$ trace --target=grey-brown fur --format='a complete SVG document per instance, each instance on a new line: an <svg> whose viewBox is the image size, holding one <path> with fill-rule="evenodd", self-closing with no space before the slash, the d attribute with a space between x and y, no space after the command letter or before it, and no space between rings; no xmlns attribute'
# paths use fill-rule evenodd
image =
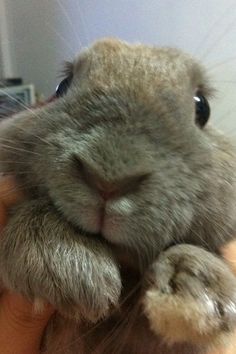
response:
<svg viewBox="0 0 236 354"><path fill-rule="evenodd" d="M234 236L236 221L236 160L234 148L226 138L209 125L201 129L195 124L195 106L193 97L198 89L208 98L212 91L202 67L189 56L176 49L161 49L139 45L132 45L116 40L107 39L97 43L77 58L69 70L73 70L73 81L68 93L62 98L42 108L15 116L2 124L0 135L0 159L2 172L14 174L27 195L27 200L14 210L0 244L0 273L4 283L10 288L20 292L32 300L43 299L55 305L59 312L51 322L45 335L44 348L47 354L64 353L157 353L194 354L204 353L207 348L225 340L236 324L236 281L230 270L217 255L219 248ZM116 192L115 196L105 203L98 190ZM102 230L100 219L101 209L105 214ZM178 334L172 332L176 325L180 330ZM184 303L183 313L178 311ZM157 317L161 310L161 322ZM185 328L190 329L187 338Z"/></svg>

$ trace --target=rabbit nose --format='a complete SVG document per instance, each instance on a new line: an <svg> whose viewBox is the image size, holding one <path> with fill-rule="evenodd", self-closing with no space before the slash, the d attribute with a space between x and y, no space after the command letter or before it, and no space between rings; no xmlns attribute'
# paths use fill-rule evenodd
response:
<svg viewBox="0 0 236 354"><path fill-rule="evenodd" d="M104 201L110 200L111 199L120 197L132 192L133 192L139 188L141 181L143 181L144 177L145 176L131 176L122 178L112 181L112 183L105 180L101 179L96 175L95 177L93 174L93 184L96 189Z"/></svg>
<svg viewBox="0 0 236 354"><path fill-rule="evenodd" d="M111 181L106 179L102 177L100 172L96 171L95 167L90 167L88 163L80 159L76 158L77 162L77 168L85 183L98 192L102 198L106 201L110 199L125 195L133 191L133 192L139 188L141 183L147 178L149 174L141 172L135 172L132 174L127 175L123 177L115 178Z"/></svg>
<svg viewBox="0 0 236 354"><path fill-rule="evenodd" d="M98 187L97 188L97 189L99 193L103 200L107 201L108 200L116 197L120 195L118 194L122 194L120 189L118 189L120 188L115 186L112 188L103 188L100 186Z"/></svg>

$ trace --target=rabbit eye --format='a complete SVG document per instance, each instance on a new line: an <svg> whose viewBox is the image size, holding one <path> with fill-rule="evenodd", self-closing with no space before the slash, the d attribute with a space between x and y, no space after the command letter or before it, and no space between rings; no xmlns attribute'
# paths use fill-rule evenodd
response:
<svg viewBox="0 0 236 354"><path fill-rule="evenodd" d="M205 125L209 119L210 115L210 107L208 102L206 98L199 92L198 91L194 97L196 110L196 123L201 127L205 126Z"/></svg>
<svg viewBox="0 0 236 354"><path fill-rule="evenodd" d="M210 116L210 107L208 102L206 98L199 92L198 91L194 97L196 109L196 123L201 127L205 126Z"/></svg>
<svg viewBox="0 0 236 354"><path fill-rule="evenodd" d="M63 96L64 95L65 95L69 88L72 80L72 75L62 80L56 88L56 97L58 98Z"/></svg>

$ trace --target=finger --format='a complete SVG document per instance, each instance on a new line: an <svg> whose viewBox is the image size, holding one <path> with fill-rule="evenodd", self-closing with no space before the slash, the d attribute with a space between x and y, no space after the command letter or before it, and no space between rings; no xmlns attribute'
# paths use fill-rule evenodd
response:
<svg viewBox="0 0 236 354"><path fill-rule="evenodd" d="M223 256L231 268L235 275L236 275L236 240L229 243L225 246L224 247L221 251Z"/></svg>
<svg viewBox="0 0 236 354"><path fill-rule="evenodd" d="M221 251L222 254L225 259L236 276L236 241L232 241L222 248ZM229 347L220 349L217 351L211 352L208 354L235 354L236 340L236 330L232 339L230 339L230 343Z"/></svg>
<svg viewBox="0 0 236 354"><path fill-rule="evenodd" d="M1 232L3 227L6 225L7 219L7 213L6 208L4 204L0 202L0 232Z"/></svg>
<svg viewBox="0 0 236 354"><path fill-rule="evenodd" d="M23 194L19 189L14 178L10 176L4 176L0 178L0 199L2 204L3 204L8 208L14 205L23 199Z"/></svg>
<svg viewBox="0 0 236 354"><path fill-rule="evenodd" d="M47 324L54 311L51 305L47 305L46 307L41 313L35 314L34 311L33 305L20 295L7 292L2 295L0 299L0 353L9 354L39 354L41 339Z"/></svg>
<svg viewBox="0 0 236 354"><path fill-rule="evenodd" d="M229 346L216 350L212 351L214 350L208 352L207 354L235 354L235 347L236 339L235 341L236 336L236 334L232 343L231 342Z"/></svg>

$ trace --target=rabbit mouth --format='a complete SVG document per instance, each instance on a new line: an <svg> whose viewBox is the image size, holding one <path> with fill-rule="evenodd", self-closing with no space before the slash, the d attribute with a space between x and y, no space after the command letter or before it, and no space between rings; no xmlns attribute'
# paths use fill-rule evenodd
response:
<svg viewBox="0 0 236 354"><path fill-rule="evenodd" d="M76 230L79 233L77 234L88 238L99 240L99 242L102 242L107 244L111 246L116 244L112 238L106 236L107 230L106 231L105 229L103 233L103 227L102 226L99 232L93 232L89 231L85 228L79 223L77 221L76 225L73 225Z"/></svg>
<svg viewBox="0 0 236 354"><path fill-rule="evenodd" d="M77 224L75 227L79 234L79 235L91 238L100 239L105 240L104 237L101 232L96 233L88 231L82 227L83 226Z"/></svg>
<svg viewBox="0 0 236 354"><path fill-rule="evenodd" d="M83 208L77 212L76 207L72 208L69 204L65 208L65 203L63 203L59 200L54 198L50 194L50 199L55 208L62 218L63 217L77 232L79 238L79 235L89 238L97 239L105 243L112 244L123 244L123 239L121 236L124 230L123 226L127 220L127 216L113 211L115 210L105 210L104 205L94 208L91 207Z"/></svg>
<svg viewBox="0 0 236 354"><path fill-rule="evenodd" d="M78 235L87 237L90 238L102 239L105 240L104 236L102 235L101 228L99 228L98 232L89 231L86 227L82 226L82 222L77 218L73 220L74 219L69 218L67 214L62 210L64 209L60 207L62 206L52 198L50 198L52 204L61 217L62 217L77 231Z"/></svg>

